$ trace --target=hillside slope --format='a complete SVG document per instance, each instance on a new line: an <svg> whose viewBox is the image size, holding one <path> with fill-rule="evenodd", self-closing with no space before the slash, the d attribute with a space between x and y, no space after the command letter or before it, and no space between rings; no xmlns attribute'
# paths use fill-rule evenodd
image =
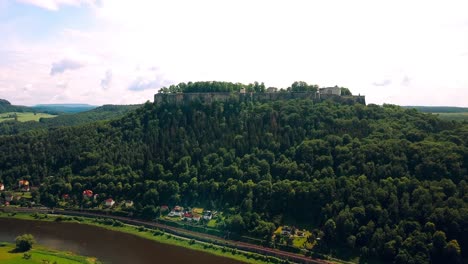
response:
<svg viewBox="0 0 468 264"><path fill-rule="evenodd" d="M400 263L458 263L468 250L468 187L467 183L468 153L468 125L443 121L434 116L390 105L343 105L330 102L315 104L307 99L256 103L216 102L210 105L195 103L179 106L168 104L157 105L149 103L118 120L56 129L45 132L0 137L0 180L12 186L21 178L29 179L35 185L43 184L38 197L45 205L56 206L63 194L69 194L77 205L94 206L109 197L119 200L133 200L135 204L134 214L151 219L156 215L161 204L207 207L224 211L228 217L217 224L218 228L270 241L272 230L280 224L293 224L311 229L314 237L322 238L314 250L327 253L344 251L362 258L373 258ZM82 202L82 191L89 188L100 194L97 201Z"/></svg>
<svg viewBox="0 0 468 264"><path fill-rule="evenodd" d="M19 106L13 105L8 101L4 99L0 99L0 113L15 112L33 112L35 111L31 108L24 106Z"/></svg>
<svg viewBox="0 0 468 264"><path fill-rule="evenodd" d="M109 120L121 117L127 113L141 107L141 105L105 105L88 111L72 114L63 114L51 119L45 118L40 119L39 122L6 122L0 123L0 135L12 135L22 133L28 131L40 129L46 129L67 126L71 126L91 123L96 121Z"/></svg>

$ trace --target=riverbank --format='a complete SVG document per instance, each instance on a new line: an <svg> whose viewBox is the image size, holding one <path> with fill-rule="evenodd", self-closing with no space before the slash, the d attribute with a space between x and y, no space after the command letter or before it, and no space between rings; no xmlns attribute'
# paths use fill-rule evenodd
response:
<svg viewBox="0 0 468 264"><path fill-rule="evenodd" d="M15 245L10 243L0 242L0 263L5 264L42 264L46 263L75 264L99 264L100 262L95 258L80 256L74 254L69 252L65 252L53 250L39 245L35 245L32 249L27 252L14 252Z"/></svg>
<svg viewBox="0 0 468 264"><path fill-rule="evenodd" d="M285 263L285 261L277 258L239 250L194 240L195 239L189 239L166 233L160 230L127 224L111 219L104 219L80 217L76 217L56 215L31 213L0 213L0 217L27 220L55 222L65 222L70 223L91 225L113 231L121 232L133 235L160 243L186 248L192 250L200 251L246 263L262 264L263 263Z"/></svg>

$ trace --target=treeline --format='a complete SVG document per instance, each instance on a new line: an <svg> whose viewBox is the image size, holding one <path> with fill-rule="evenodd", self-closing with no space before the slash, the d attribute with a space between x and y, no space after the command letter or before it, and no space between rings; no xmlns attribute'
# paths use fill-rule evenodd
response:
<svg viewBox="0 0 468 264"><path fill-rule="evenodd" d="M118 120L0 138L0 178L11 187L18 179L27 178L36 186L42 184L39 191L41 202L51 206L57 205L63 194L68 194L76 204L91 208L110 196L119 201L132 199L135 203L134 212L146 218L155 217L161 204L191 206L223 210L229 217L218 226L232 232L269 239L275 227L281 224L304 226L314 230L312 239L322 238L315 249L325 253L344 249L365 258L377 258L398 263L460 263L468 251L468 187L467 182L468 154L468 125L440 120L434 116L391 105L341 105L328 101L316 104L307 100L286 100L261 103L216 102L210 105L195 103L178 106L168 104L156 105L149 103ZM97 201L83 199L81 193L86 188L100 194Z"/></svg>
<svg viewBox="0 0 468 264"><path fill-rule="evenodd" d="M168 87L164 87L159 90L159 93L191 93L214 92L239 92L244 89L248 92L264 92L266 88L264 84L256 82L247 85L240 83L223 82L215 81L207 81L203 82L196 82L180 83L176 85L172 85Z"/></svg>
<svg viewBox="0 0 468 264"><path fill-rule="evenodd" d="M40 122L32 121L25 122L11 121L0 122L0 135L13 135L33 130L55 128L65 126L72 126L90 123L97 121L115 119L123 116L127 113L141 107L141 105L105 105L89 111L72 114L63 114L53 118L42 118L38 121Z"/></svg>

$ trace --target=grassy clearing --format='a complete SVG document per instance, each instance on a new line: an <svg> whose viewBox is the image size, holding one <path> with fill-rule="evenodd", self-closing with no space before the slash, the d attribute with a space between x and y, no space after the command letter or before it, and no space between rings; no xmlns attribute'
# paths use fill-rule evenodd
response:
<svg viewBox="0 0 468 264"><path fill-rule="evenodd" d="M34 114L33 112L9 112L7 113L1 113L0 116L0 122L6 121L10 121L15 120L15 115L17 116L17 120L20 122L35 121L39 121L40 118L53 118L57 116L43 113L38 113Z"/></svg>
<svg viewBox="0 0 468 264"><path fill-rule="evenodd" d="M27 252L31 256L28 260L24 257L24 253L15 253L14 251L15 245L8 243L0 243L0 263L5 264L36 264L34 263L42 264L47 263L54 264L52 263L69 264L89 264L100 263L94 258L89 258L81 256L78 256L68 252L62 252L48 249L44 247L40 246L34 246L33 249Z"/></svg>
<svg viewBox="0 0 468 264"><path fill-rule="evenodd" d="M274 263L282 263L282 261L273 257L269 257L254 253L246 252L226 247L217 246L209 243L206 243L180 237L165 233L159 230L152 229L120 223L117 225L107 225L90 218L80 217L74 217L50 215L46 215L42 214L34 216L32 214L24 213L8 214L4 213L0 213L0 217L11 218L26 220L57 221L57 218L61 219L65 219L69 222L91 225L110 230L127 233L158 242L200 251L223 257L234 259L242 262L255 264Z"/></svg>
<svg viewBox="0 0 468 264"><path fill-rule="evenodd" d="M459 113L432 113L438 115L439 117L440 118L444 120L464 121L468 121L468 112L463 112Z"/></svg>

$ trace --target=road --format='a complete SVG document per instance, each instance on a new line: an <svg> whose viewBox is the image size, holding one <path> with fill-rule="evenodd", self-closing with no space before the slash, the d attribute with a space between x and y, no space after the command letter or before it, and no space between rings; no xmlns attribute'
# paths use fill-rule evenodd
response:
<svg viewBox="0 0 468 264"><path fill-rule="evenodd" d="M81 216L94 218L98 217L103 219L103 217L121 221L128 224L137 225L154 228L157 228L169 233L184 237L214 244L242 250L285 259L298 263L330 264L331 262L325 260L312 258L302 255L270 248L248 243L226 239L215 236L166 225L158 223L125 217L101 214L81 211L73 211L69 210L55 209L52 213L57 214L71 216ZM21 208L13 208L9 210L5 210L5 212L10 212L14 211L18 212L39 213L51 213L51 209Z"/></svg>

